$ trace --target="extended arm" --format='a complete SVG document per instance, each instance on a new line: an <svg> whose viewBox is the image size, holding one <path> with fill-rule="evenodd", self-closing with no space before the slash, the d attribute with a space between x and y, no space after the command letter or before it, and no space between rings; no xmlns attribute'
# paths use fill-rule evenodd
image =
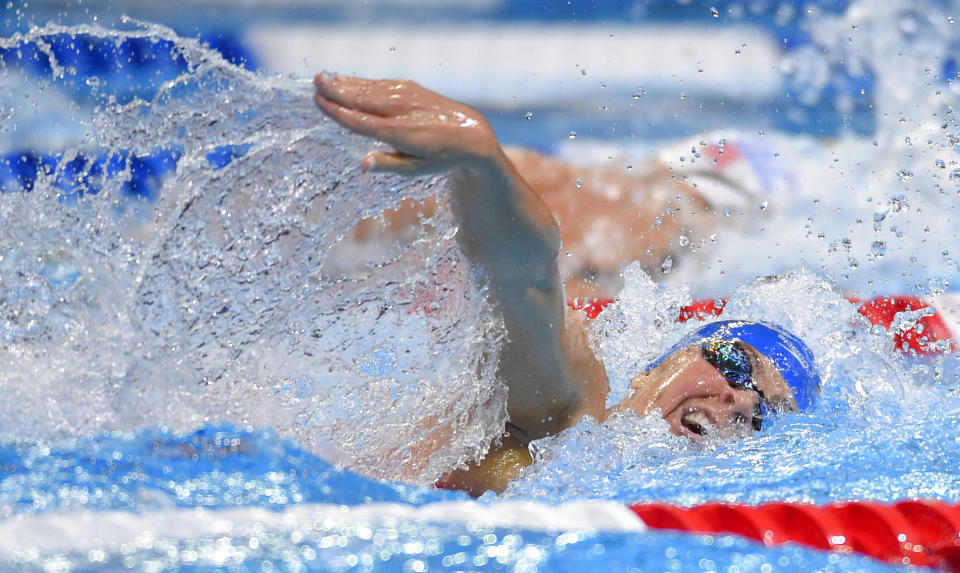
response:
<svg viewBox="0 0 960 573"><path fill-rule="evenodd" d="M488 123L476 110L438 95L411 82L323 76L317 76L315 102L327 115L351 130L393 146L394 152L373 151L363 159L364 168L408 174L450 171L450 206L460 225L458 240L469 259L483 266L491 282L492 298L504 316L508 338L501 353L500 374L509 386L509 411L512 424L521 430L523 441L554 433L567 426L574 414L583 408L588 379L602 372L592 354L582 345L581 332L569 332L565 324L565 301L557 267L560 244L556 223L547 208L524 181L500 147Z"/></svg>

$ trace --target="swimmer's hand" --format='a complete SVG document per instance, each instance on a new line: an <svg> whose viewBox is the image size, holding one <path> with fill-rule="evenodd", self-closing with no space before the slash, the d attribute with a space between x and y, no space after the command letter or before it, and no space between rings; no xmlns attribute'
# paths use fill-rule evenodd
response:
<svg viewBox="0 0 960 573"><path fill-rule="evenodd" d="M397 80L377 80L335 75L320 74L315 77L315 102L322 111L341 125L357 133L390 144L395 152L372 151L363 159L363 167L371 170L416 175L446 171L460 167L480 167L500 160L502 153L492 129L480 113L468 106L449 99L409 81Z"/></svg>

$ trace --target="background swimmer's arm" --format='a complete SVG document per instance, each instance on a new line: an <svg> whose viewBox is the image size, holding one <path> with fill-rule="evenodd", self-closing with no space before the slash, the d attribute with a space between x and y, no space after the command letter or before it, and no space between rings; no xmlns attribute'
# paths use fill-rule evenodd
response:
<svg viewBox="0 0 960 573"><path fill-rule="evenodd" d="M597 372L598 364L577 333L571 334L565 326L565 299L556 264L561 243L554 218L506 157L488 123L476 110L423 88L412 82L317 76L315 102L325 113L351 130L389 144L395 151L373 151L363 159L364 168L408 174L450 171L450 206L460 225L458 239L466 255L483 266L491 282L492 295L503 314L509 336L500 356L500 372L510 389L508 406L512 423L523 433L522 440L534 439L564 429L582 406L588 378Z"/></svg>

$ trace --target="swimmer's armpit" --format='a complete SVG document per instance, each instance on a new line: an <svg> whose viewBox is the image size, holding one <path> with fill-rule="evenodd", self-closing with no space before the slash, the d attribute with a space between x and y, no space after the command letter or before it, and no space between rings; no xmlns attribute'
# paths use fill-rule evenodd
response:
<svg viewBox="0 0 960 573"><path fill-rule="evenodd" d="M503 492L510 481L517 478L523 468L531 465L532 459L529 452L521 441L506 434L498 447L494 445L481 461L470 463L464 468L453 471L444 476L437 484L443 488L464 491L477 498L489 489L499 494Z"/></svg>

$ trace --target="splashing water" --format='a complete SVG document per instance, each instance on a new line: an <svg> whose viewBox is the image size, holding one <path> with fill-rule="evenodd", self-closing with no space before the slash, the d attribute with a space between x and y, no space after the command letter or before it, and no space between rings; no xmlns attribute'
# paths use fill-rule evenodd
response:
<svg viewBox="0 0 960 573"><path fill-rule="evenodd" d="M231 65L208 49L154 26L127 33L51 26L3 41L7 55L29 44L43 52L61 36L122 46L135 41L162 42L185 70L159 87L151 98L97 104L84 145L65 151L48 173L41 170L29 193L6 193L0 203L0 218L11 223L0 230L5 387L1 431L39 438L79 435L102 429L123 429L163 423L182 429L219 419L277 428L330 458L377 477L428 483L459 462L476 456L503 426L505 393L494 379L498 324L490 315L478 283L453 243L448 215L391 259L370 267L366 276L354 279L324 274L324 260L331 246L359 220L395 206L401 195L422 198L444 190L439 178L411 182L363 173L357 166L366 145L320 117L304 82L257 77ZM81 157L147 157L160 152L178 158L151 210L121 192L131 181L129 162L112 177L97 176L91 160L77 172L72 202L63 201L64 164ZM49 82L67 74L51 48ZM210 159L229 145L228 161Z"/></svg>
<svg viewBox="0 0 960 573"><path fill-rule="evenodd" d="M826 98L839 77L876 81L872 87L876 131L869 139L844 138L825 149L779 142L785 152L799 160L796 198L786 200L785 212L794 217L803 212L809 224L795 232L792 243L804 245L789 263L800 257L836 277L847 291L861 294L916 291L930 295L942 294L944 283L955 282L959 272L949 253L956 248L953 232L957 190L955 176L960 128L953 112L958 96L954 55L960 38L949 3L927 2L852 3L844 13L808 19L806 27L812 43L796 51L787 64L795 69L792 78L798 83L807 82L805 98ZM783 227L787 220L775 217L764 226L767 232ZM837 95L837 107L850 108L852 103ZM773 231L771 239L789 242Z"/></svg>

